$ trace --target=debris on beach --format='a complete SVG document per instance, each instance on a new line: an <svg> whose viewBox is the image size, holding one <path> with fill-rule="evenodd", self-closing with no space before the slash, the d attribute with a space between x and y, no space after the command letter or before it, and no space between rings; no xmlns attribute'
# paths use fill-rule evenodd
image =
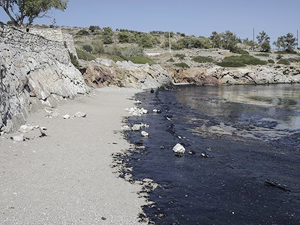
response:
<svg viewBox="0 0 300 225"><path fill-rule="evenodd" d="M29 133L27 132L31 131L38 128L34 127L36 126L28 125L22 125L21 127L20 125L19 132L24 133Z"/></svg>
<svg viewBox="0 0 300 225"><path fill-rule="evenodd" d="M11 137L12 140L16 142L23 142L24 140L24 134L19 134L21 135L18 135Z"/></svg>
<svg viewBox="0 0 300 225"><path fill-rule="evenodd" d="M55 118L59 117L60 114L58 109L55 109L47 107L46 106L45 110L47 113L46 117L49 118Z"/></svg>
<svg viewBox="0 0 300 225"><path fill-rule="evenodd" d="M145 131L141 131L141 136L144 137L148 137L149 135L150 134Z"/></svg>
<svg viewBox="0 0 300 225"><path fill-rule="evenodd" d="M153 109L153 113L161 114L161 110L157 109Z"/></svg>
<svg viewBox="0 0 300 225"><path fill-rule="evenodd" d="M46 127L39 127L39 128L41 135L38 137L43 137L47 136L45 132L47 129Z"/></svg>
<svg viewBox="0 0 300 225"><path fill-rule="evenodd" d="M177 155L183 155L185 153L185 149L184 146L183 146L179 143L177 143L173 148L174 153Z"/></svg>
<svg viewBox="0 0 300 225"><path fill-rule="evenodd" d="M204 152L200 155L204 158L209 158L209 155L205 152Z"/></svg>
<svg viewBox="0 0 300 225"><path fill-rule="evenodd" d="M149 126L149 125L141 123L142 124L134 124L131 129L133 130L131 131L139 131L143 128L145 127L146 128L150 127Z"/></svg>
<svg viewBox="0 0 300 225"><path fill-rule="evenodd" d="M81 118L85 118L86 117L86 113L82 112L78 111L80 112L75 113L74 117Z"/></svg>
<svg viewBox="0 0 300 225"><path fill-rule="evenodd" d="M135 107L131 108L126 108L125 111L128 111L130 115L135 116L141 116L148 113L148 110L147 110L143 108L140 108Z"/></svg>
<svg viewBox="0 0 300 225"><path fill-rule="evenodd" d="M63 119L70 119L71 117L71 116L67 114L63 116Z"/></svg>

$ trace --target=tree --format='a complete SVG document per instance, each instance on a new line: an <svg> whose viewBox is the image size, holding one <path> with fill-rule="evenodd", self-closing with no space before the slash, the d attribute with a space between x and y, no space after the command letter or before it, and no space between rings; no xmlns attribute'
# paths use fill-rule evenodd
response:
<svg viewBox="0 0 300 225"><path fill-rule="evenodd" d="M214 31L209 38L211 41L214 49L215 48L220 48L221 46L221 35L219 34L215 31Z"/></svg>
<svg viewBox="0 0 300 225"><path fill-rule="evenodd" d="M237 43L241 42L242 41L238 39L236 35L231 32L232 31L227 30L226 32L221 34L221 46L225 49L232 51L236 48Z"/></svg>
<svg viewBox="0 0 300 225"><path fill-rule="evenodd" d="M283 49L287 52L292 53L297 45L297 41L293 34L289 33L287 35L279 37L276 42L272 43L279 49Z"/></svg>
<svg viewBox="0 0 300 225"><path fill-rule="evenodd" d="M0 5L3 9L10 19L12 24L19 26L24 24L27 19L27 24L32 24L35 19L45 17L50 10L52 9L56 9L64 11L66 9L68 2L68 0L0 0Z"/></svg>
<svg viewBox="0 0 300 225"><path fill-rule="evenodd" d="M261 48L261 51L265 52L269 52L271 48L270 45L270 37L265 33L267 32L263 31L262 32L261 31L257 37L256 37Z"/></svg>

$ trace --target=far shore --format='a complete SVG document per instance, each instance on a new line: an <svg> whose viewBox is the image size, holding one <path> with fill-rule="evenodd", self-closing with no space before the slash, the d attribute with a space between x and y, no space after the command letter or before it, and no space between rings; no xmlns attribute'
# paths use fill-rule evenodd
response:
<svg viewBox="0 0 300 225"><path fill-rule="evenodd" d="M124 109L133 106L133 101L130 100L137 91L136 89L108 88L102 88L87 96L82 96L59 105L58 109L60 114L57 118L47 118L45 110L41 110L27 118L27 124L46 127L45 137L39 137L38 131L31 131L24 134L24 138L30 138L22 142L15 142L9 138L19 133L0 136L0 224L8 224L126 224L139 224L138 217L142 211L141 207L146 201L138 196L141 186L127 182L114 173L111 167L113 161L112 154L123 151L129 148L129 143L123 138L121 133L123 117L128 115ZM86 113L86 118L75 118L74 114L79 111ZM70 114L71 119L62 119L65 114Z"/></svg>

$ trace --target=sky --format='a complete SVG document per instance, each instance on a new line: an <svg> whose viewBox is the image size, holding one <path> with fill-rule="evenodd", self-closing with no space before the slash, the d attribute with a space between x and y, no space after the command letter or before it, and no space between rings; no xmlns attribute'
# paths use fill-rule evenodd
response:
<svg viewBox="0 0 300 225"><path fill-rule="evenodd" d="M137 0L112 0L108 1L94 0L70 0L67 9L63 12L54 10L49 13L50 18L37 19L34 23L41 24L51 24L54 18L56 18L56 24L62 26L67 26L88 27L91 25L97 25L101 27L110 27L114 29L118 28L148 32L151 31L167 31L180 32L189 35L202 36L209 37L213 31L222 32L229 30L236 34L239 37L243 39L247 38L252 39L253 35L253 29L255 29L255 36L263 30L271 37L271 42L275 41L280 36L292 33L296 36L298 28L300 31L300 0L153 0L149 1ZM0 21L7 22L8 18L2 9L0 9Z"/></svg>

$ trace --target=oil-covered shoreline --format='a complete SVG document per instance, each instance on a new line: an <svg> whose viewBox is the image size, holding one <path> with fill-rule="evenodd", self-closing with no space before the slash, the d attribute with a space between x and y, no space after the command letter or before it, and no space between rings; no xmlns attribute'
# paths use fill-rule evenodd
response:
<svg viewBox="0 0 300 225"><path fill-rule="evenodd" d="M160 90L154 93L144 92L135 96L149 112L146 116L138 117L131 117L127 120L130 125L141 123L148 124L150 128L144 128L149 134L148 138L142 138L139 132L126 131L126 135L136 146L135 152L124 159L127 168L131 168L133 180L142 180L148 177L158 184L157 188L149 193L149 201L156 203L144 207L144 211L151 220L158 224L241 224L247 222L247 224L296 224L300 223L300 217L297 211L300 205L299 158L299 140L300 134L297 122L292 126L291 121L284 121L290 118L299 118L299 101L293 98L299 94L299 86L279 86L269 87L265 86L229 87L181 87L177 90L169 91ZM235 100L228 98L229 93L242 95L243 94L258 93L264 100L258 103L256 97L249 96L254 102ZM187 151L183 157L176 157L172 151L173 146L177 143L182 143ZM276 95L268 96L268 87L272 91L277 90ZM154 113L152 109L159 109L162 113ZM276 100L270 102L271 96ZM267 92L263 96L263 89ZM281 90L283 95L278 96Z"/></svg>

